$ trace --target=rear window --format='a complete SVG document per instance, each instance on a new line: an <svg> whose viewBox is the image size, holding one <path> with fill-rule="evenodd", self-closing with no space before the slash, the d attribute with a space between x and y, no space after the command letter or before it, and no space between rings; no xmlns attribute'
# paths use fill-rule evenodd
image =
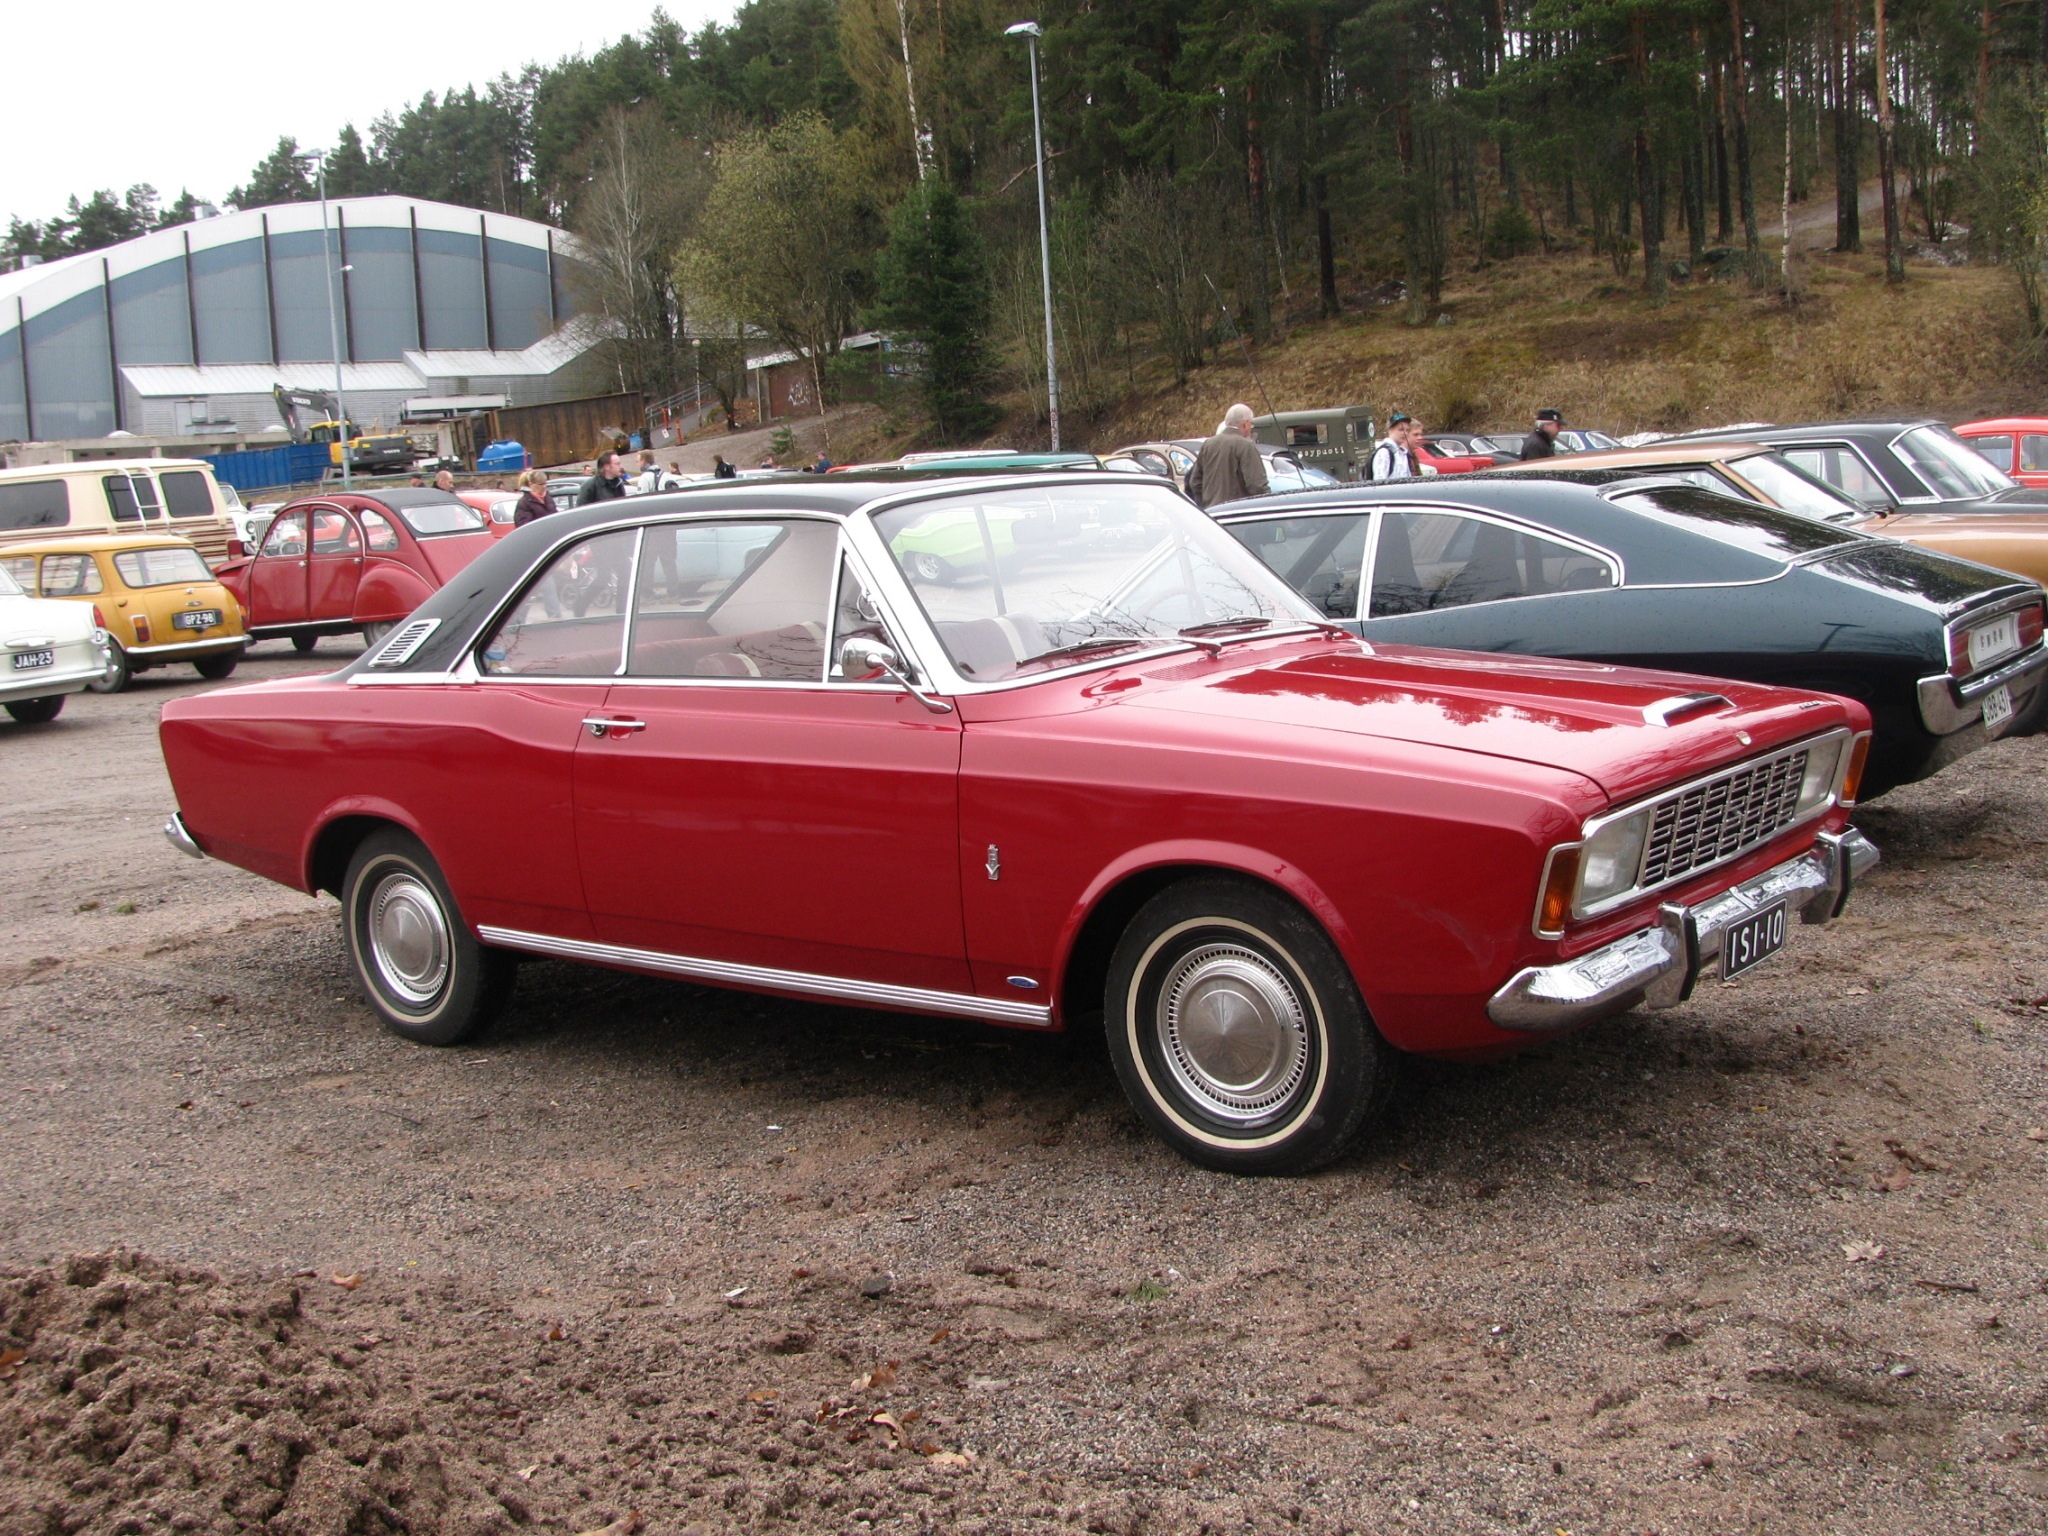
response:
<svg viewBox="0 0 2048 1536"><path fill-rule="evenodd" d="M167 511L172 518L194 518L214 515L215 508L206 476L201 471L185 470L161 472L158 477Z"/></svg>
<svg viewBox="0 0 2048 1536"><path fill-rule="evenodd" d="M70 510L66 483L61 479L0 484L0 529L16 529L62 527L70 523Z"/></svg>
<svg viewBox="0 0 2048 1536"><path fill-rule="evenodd" d="M122 580L132 588L138 588L212 581L212 575L196 551L188 547L167 546L161 548L121 551L114 555L115 568Z"/></svg>
<svg viewBox="0 0 2048 1536"><path fill-rule="evenodd" d="M417 538L479 531L486 527L483 515L474 508L458 500L442 503L429 503L397 507L393 509Z"/></svg>
<svg viewBox="0 0 2048 1536"><path fill-rule="evenodd" d="M1661 487L1614 496L1615 503L1682 530L1757 555L1783 560L1854 541L1858 536L1807 517L1687 487Z"/></svg>
<svg viewBox="0 0 2048 1536"><path fill-rule="evenodd" d="M1734 461L1731 467L1759 489L1782 509L1833 522L1859 520L1867 511L1861 504L1773 453L1753 455Z"/></svg>
<svg viewBox="0 0 2048 1536"><path fill-rule="evenodd" d="M2011 488L2014 482L1999 469L1995 469L1946 428L1924 426L1907 431L1895 442L1898 455L1943 499L1962 499L1993 494Z"/></svg>

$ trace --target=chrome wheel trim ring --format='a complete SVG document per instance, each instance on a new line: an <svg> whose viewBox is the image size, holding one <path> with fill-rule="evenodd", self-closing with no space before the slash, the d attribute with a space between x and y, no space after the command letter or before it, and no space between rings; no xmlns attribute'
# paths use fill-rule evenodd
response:
<svg viewBox="0 0 2048 1536"><path fill-rule="evenodd" d="M412 872L396 872L379 881L372 892L366 914L366 943L379 978L388 992L405 1004L424 1009L436 1001L445 987L452 961L452 945L446 916L432 888Z"/></svg>
<svg viewBox="0 0 2048 1536"><path fill-rule="evenodd" d="M1162 1058L1179 1087L1206 1112L1237 1125L1256 1126L1285 1110L1309 1076L1312 1065L1311 1032L1307 1012L1293 982L1265 956L1239 943L1206 943L1176 959L1161 979L1155 1005L1155 1028Z"/></svg>

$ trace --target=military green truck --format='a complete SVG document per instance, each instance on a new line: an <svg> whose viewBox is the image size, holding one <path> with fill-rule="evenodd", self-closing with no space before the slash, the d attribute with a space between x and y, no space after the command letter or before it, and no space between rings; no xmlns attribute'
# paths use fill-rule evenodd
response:
<svg viewBox="0 0 2048 1536"><path fill-rule="evenodd" d="M1355 405L1314 410L1283 412L1255 417L1253 424L1255 441L1288 450L1298 461L1321 469L1344 482L1361 479L1376 439L1372 412L1368 406Z"/></svg>

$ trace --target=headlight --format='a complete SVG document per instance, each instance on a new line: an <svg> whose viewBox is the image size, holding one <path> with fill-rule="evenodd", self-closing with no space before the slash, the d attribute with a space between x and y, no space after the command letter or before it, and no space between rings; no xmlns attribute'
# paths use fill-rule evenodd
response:
<svg viewBox="0 0 2048 1536"><path fill-rule="evenodd" d="M1835 792L1843 752L1848 738L1838 736L1816 742L1809 751L1800 789L1795 816L1803 817L1825 807Z"/></svg>
<svg viewBox="0 0 2048 1536"><path fill-rule="evenodd" d="M1580 860L1580 873L1574 908L1579 915L1633 888L1637 882L1645 841L1651 820L1648 809L1607 822L1585 841Z"/></svg>

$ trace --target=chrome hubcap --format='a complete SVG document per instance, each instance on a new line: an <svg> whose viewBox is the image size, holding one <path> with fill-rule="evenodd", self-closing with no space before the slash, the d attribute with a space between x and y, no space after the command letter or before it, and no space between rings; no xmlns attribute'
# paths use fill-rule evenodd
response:
<svg viewBox="0 0 2048 1536"><path fill-rule="evenodd" d="M1163 979L1156 1006L1158 1034L1167 1062L1178 1083L1211 1113L1245 1125L1267 1119L1285 1106L1307 1076L1311 1054L1305 1009L1289 979L1261 954L1240 945L1212 943L1178 959Z"/></svg>
<svg viewBox="0 0 2048 1536"><path fill-rule="evenodd" d="M413 874L399 872L378 883L370 902L367 925L368 946L381 979L390 992L407 1003L423 1006L436 1000L449 973L451 946L447 922L432 890Z"/></svg>

